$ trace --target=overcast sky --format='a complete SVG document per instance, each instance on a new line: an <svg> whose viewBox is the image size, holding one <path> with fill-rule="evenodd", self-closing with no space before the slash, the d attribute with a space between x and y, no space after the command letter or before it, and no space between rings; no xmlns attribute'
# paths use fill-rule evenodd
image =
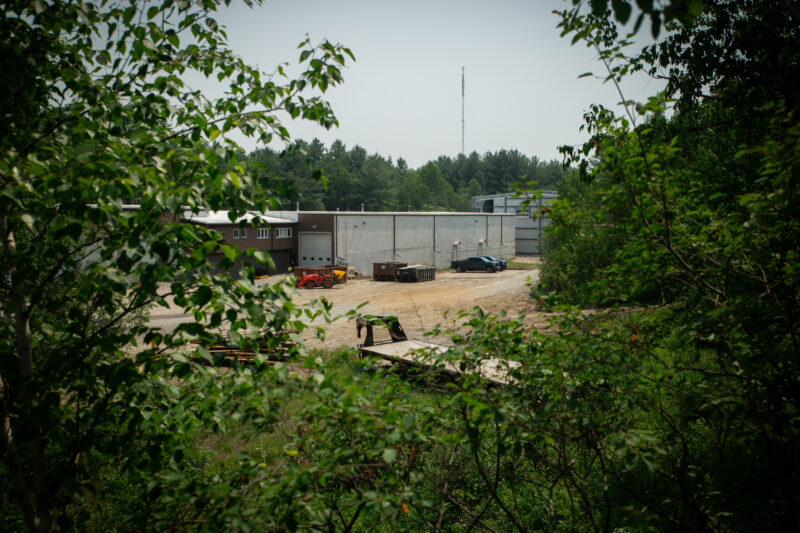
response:
<svg viewBox="0 0 800 533"><path fill-rule="evenodd" d="M344 71L344 84L326 93L341 124L330 131L295 120L286 124L294 138L309 140L317 136L327 145L339 138L349 147L359 144L369 152L406 160L413 169L441 155L454 157L461 151L462 133L461 68L465 67L465 153L512 149L546 160L559 158L558 145L581 143L587 136L579 131L583 113L592 102L613 105L620 100L613 86L592 78L577 79L584 71L603 72L594 52L559 36L558 17L551 12L572 4L558 0L407 0L396 2L377 0L264 0L264 6L252 8L237 4L220 12L217 20L227 27L231 48L251 64L271 73L280 61L297 62L297 45L308 34L313 43L325 39L348 46L357 58ZM624 83L625 98L643 99L659 90L657 82L642 78ZM254 142L244 143L246 150L256 148Z"/></svg>

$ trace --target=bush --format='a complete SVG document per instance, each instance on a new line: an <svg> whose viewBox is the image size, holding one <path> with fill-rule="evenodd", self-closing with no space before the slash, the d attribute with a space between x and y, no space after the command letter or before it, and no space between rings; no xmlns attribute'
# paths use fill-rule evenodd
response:
<svg viewBox="0 0 800 533"><path fill-rule="evenodd" d="M604 268L613 262L619 246L619 237L606 225L598 224L597 217L602 205L602 180L590 181L582 180L577 170L567 174L557 185L558 199L550 209L553 222L544 228L542 238L543 261L540 270L539 285L534 289L541 295L554 292L565 303L586 305L592 302L591 282L595 281Z"/></svg>

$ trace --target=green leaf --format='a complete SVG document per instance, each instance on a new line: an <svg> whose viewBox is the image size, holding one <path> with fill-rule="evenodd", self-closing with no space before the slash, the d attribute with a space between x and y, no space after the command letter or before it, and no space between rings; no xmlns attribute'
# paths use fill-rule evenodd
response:
<svg viewBox="0 0 800 533"><path fill-rule="evenodd" d="M26 213L21 215L20 214L20 218L24 224L29 228L27 229L33 230L35 219L31 215Z"/></svg>
<svg viewBox="0 0 800 533"><path fill-rule="evenodd" d="M395 461L397 454L397 450L394 448L384 448L382 453L382 457L383 461L387 463L391 463Z"/></svg>
<svg viewBox="0 0 800 533"><path fill-rule="evenodd" d="M623 24L626 24L629 20L632 9L630 4L628 0L612 0L612 4L615 16L618 21Z"/></svg>
<svg viewBox="0 0 800 533"><path fill-rule="evenodd" d="M653 39L657 38L660 33L661 27L661 14L659 10L653 10L651 17L651 32Z"/></svg>
<svg viewBox="0 0 800 533"><path fill-rule="evenodd" d="M192 296L192 300L195 305L199 307L203 306L210 302L213 295L211 288L205 285L200 285L196 290Z"/></svg>
<svg viewBox="0 0 800 533"><path fill-rule="evenodd" d="M239 253L237 248L233 246L227 245L223 245L220 247L225 257L233 263L237 258Z"/></svg>

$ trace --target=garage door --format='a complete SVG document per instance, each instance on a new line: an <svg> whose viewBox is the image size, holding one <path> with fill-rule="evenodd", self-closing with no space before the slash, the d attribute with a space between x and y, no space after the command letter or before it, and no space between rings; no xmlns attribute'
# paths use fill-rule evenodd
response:
<svg viewBox="0 0 800 533"><path fill-rule="evenodd" d="M332 257L331 247L332 235L330 232L320 232L316 233L306 232L299 232L299 254L298 262L299 266L331 265Z"/></svg>

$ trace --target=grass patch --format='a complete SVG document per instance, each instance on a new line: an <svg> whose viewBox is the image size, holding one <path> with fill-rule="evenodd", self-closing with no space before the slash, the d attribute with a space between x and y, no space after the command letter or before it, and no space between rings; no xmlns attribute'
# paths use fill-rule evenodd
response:
<svg viewBox="0 0 800 533"><path fill-rule="evenodd" d="M540 267L540 263L520 262L515 261L511 260L512 261L508 261L508 270L538 270Z"/></svg>

